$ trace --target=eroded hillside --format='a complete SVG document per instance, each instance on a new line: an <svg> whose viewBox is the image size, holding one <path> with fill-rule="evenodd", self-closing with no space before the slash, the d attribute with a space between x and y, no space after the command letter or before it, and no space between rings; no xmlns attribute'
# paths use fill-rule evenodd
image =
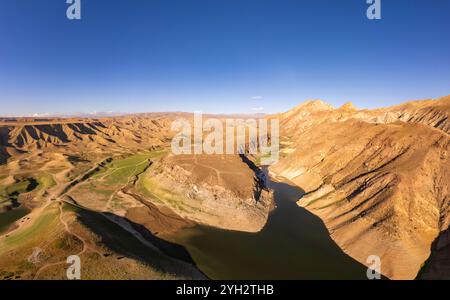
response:
<svg viewBox="0 0 450 300"><path fill-rule="evenodd" d="M144 114L98 120L12 120L0 124L1 160L0 167L0 279L65 279L65 257L75 253L83 260L83 278L108 279L139 279L204 278L203 274L196 268L189 254L181 247L162 239L183 227L205 224L221 228L255 232L261 230L266 222L272 203L272 195L266 188L257 168L242 156L171 157L169 148L172 135L170 125L174 119L187 114Z"/></svg>
<svg viewBox="0 0 450 300"><path fill-rule="evenodd" d="M265 187L264 175L245 155L171 155L170 143L174 133L170 129L172 121L181 116L191 121L192 115L180 113L169 114L155 113L100 119L4 120L0 122L0 215L0 248L0 278L63 278L62 259L70 253L79 253L87 264L85 272L89 278L203 278L186 252L163 238L182 228L201 224L226 229L257 233L263 228L274 205L272 192ZM374 110L359 110L350 103L336 109L320 100L306 102L286 113L270 116L280 118L281 140L280 161L269 168L271 173L288 179L307 193L297 203L322 218L335 242L349 255L365 265L368 255L379 255L382 261L382 273L391 279L446 278L449 270L448 231L450 220L450 140L449 136L450 96L439 99L409 102L401 105ZM116 261L124 273L118 272ZM92 266L99 266L97 273Z"/></svg>
<svg viewBox="0 0 450 300"><path fill-rule="evenodd" d="M281 115L282 141L282 159L271 168L271 172L288 178L308 193L298 203L319 216L324 220L334 240L351 256L364 264L369 255L379 255L383 262L382 273L393 279L415 278L424 263L430 255L431 244L448 228L450 220L450 169L448 123L450 97L413 103L372 111L359 111L349 105L335 110L319 101L308 102L295 110Z"/></svg>

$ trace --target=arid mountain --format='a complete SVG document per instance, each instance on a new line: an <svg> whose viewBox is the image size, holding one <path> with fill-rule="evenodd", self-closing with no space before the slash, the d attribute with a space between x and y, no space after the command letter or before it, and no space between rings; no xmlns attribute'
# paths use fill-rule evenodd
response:
<svg viewBox="0 0 450 300"><path fill-rule="evenodd" d="M164 120L156 119L140 119L138 123L135 118L125 118L98 120L92 120L73 122L66 121L40 124L41 123L31 123L7 124L2 127L1 138L2 146L7 147L11 147L18 150L33 150L53 146L62 146L66 145L70 146L93 142L95 147L113 144L137 143L150 142L152 138L164 136L162 131L167 129ZM145 130L149 134L142 135Z"/></svg>
<svg viewBox="0 0 450 300"><path fill-rule="evenodd" d="M425 100L408 102L400 105L372 111L364 111L369 115L377 117L371 121L378 123L385 123L394 122L398 120L409 123L415 123L427 125L441 130L447 133L450 133L450 95L436 100Z"/></svg>
<svg viewBox="0 0 450 300"><path fill-rule="evenodd" d="M309 127L314 126L323 122L333 122L344 121L348 119L356 119L370 123L381 124L392 123L398 121L402 121L408 123L418 123L434 127L448 133L450 129L450 95L436 100L426 100L407 102L403 104L391 107L373 110L358 110L352 103L348 103L337 109L326 103L321 100L314 100L303 103L288 112L270 116L280 118L280 127L285 137L293 137Z"/></svg>
<svg viewBox="0 0 450 300"><path fill-rule="evenodd" d="M450 221L450 139L448 134L450 109L450 96L436 100L418 101L384 109L358 111L348 105L335 110L317 101L306 103L289 112L279 115L282 140L282 159L269 169L274 173L290 179L307 193L298 203L323 219L333 238L344 251L365 265L368 255L379 255L382 261L382 273L390 278L397 279L415 278L424 263L430 255L431 244L448 228Z"/></svg>
<svg viewBox="0 0 450 300"><path fill-rule="evenodd" d="M184 249L166 241L166 237L183 228L200 224L218 228L254 233L262 230L274 205L272 192L266 188L264 175L254 163L259 158L242 155L172 155L170 151L172 121L180 117L192 121L192 115L184 113L149 113L101 119L6 119L0 121L0 270L0 278L65 278L61 266L68 253L79 253L87 263L84 271L88 278L204 278ZM285 113L269 116L280 118L281 142L280 161L268 169L273 174L286 178L307 193L297 203L322 219L335 242L349 255L364 265L369 254L381 257L383 275L392 279L433 278L448 278L450 266L448 227L450 223L450 139L449 134L450 96L439 99L409 102L401 105L373 110L359 110L350 102L337 109L320 100L308 101ZM221 119L231 116L215 116Z"/></svg>
<svg viewBox="0 0 450 300"><path fill-rule="evenodd" d="M86 155L108 153L126 153L137 150L150 149L160 146L168 141L170 134L170 121L176 115L166 115L150 114L146 117L130 116L106 119L84 120L75 119L57 120L35 120L20 119L12 121L8 120L0 123L0 163L4 164L12 155L17 158L51 152L77 155L82 153Z"/></svg>
<svg viewBox="0 0 450 300"><path fill-rule="evenodd" d="M182 216L198 223L220 228L249 232L259 232L266 223L272 205L272 195L266 188L264 184L264 175L251 161L237 155L181 155L177 156L169 155L163 162L144 178L144 186L166 205Z"/></svg>
<svg viewBox="0 0 450 300"><path fill-rule="evenodd" d="M65 279L64 267L65 259L69 254L77 253L82 257L84 278L109 279L139 279L204 278L185 249L160 238L181 228L201 224L242 231L257 232L265 225L272 203L272 195L265 187L258 169L243 156L171 156L169 152L171 137L175 134L170 129L172 121L177 117L192 118L191 114L177 113L168 114L156 113L92 120L67 119L47 120L6 120L0 123L0 146L2 158L0 164L0 279Z"/></svg>

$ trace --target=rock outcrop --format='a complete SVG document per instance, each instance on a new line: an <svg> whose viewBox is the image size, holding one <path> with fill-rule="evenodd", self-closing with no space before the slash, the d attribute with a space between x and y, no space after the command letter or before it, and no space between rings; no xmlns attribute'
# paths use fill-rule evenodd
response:
<svg viewBox="0 0 450 300"><path fill-rule="evenodd" d="M272 192L266 189L264 179L264 174L256 169L252 164L243 157L236 155L182 155L180 156L169 156L158 166L149 172L144 180L144 186L148 187L154 200L163 202L184 218L203 224L226 229L250 232L258 232L264 227L270 210L273 205Z"/></svg>
<svg viewBox="0 0 450 300"><path fill-rule="evenodd" d="M429 256L432 243L448 228L450 221L450 139L447 133L450 97L434 101L414 102L390 108L373 111L338 110L332 111L328 110L290 113L281 116L283 158L269 170L274 173L288 178L308 193L298 203L322 218L334 239L345 252L365 265L368 255L378 255L382 259L382 273L392 279L413 279ZM395 117L387 118L388 114Z"/></svg>

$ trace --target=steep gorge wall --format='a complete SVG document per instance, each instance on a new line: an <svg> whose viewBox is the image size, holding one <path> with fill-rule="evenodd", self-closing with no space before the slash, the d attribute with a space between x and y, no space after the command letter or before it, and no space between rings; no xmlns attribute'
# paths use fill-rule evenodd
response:
<svg viewBox="0 0 450 300"><path fill-rule="evenodd" d="M403 112L403 118L408 121L376 122L366 117L370 114L364 111L365 118L361 118L361 112L336 110L317 111L307 114L307 119L290 114L281 122L289 125L284 130L284 158L270 168L271 172L288 178L308 193L298 203L319 216L324 220L334 240L351 256L364 264L369 255L380 255L383 264L382 271L386 276L396 279L415 278L423 262L429 257L431 245L441 233L448 229L450 218L449 209L450 195L450 138L445 131L448 125L442 115L448 114L440 99L437 103L439 114L422 113L424 108L416 104L409 107L410 113ZM434 111L427 102L427 112Z"/></svg>

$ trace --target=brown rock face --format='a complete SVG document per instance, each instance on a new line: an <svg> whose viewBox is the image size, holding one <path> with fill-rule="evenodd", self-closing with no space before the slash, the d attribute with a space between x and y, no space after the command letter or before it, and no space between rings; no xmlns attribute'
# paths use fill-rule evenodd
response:
<svg viewBox="0 0 450 300"><path fill-rule="evenodd" d="M265 188L263 179L251 162L237 155L182 155L178 156L169 156L146 177L146 185L151 186L154 197L161 200L179 214L187 219L203 224L226 229L253 232L260 231L266 223L272 203L272 193Z"/></svg>
<svg viewBox="0 0 450 300"><path fill-rule="evenodd" d="M132 117L122 117L113 119L95 120L60 120L52 122L26 122L18 121L15 123L5 123L0 122L0 153L13 151L24 152L30 152L47 148L64 147L73 150L79 150L80 148L100 150L101 149L119 148L126 145L129 148L136 148L143 144L155 144L159 146L169 133L168 125L170 121L169 117L161 118L156 116L145 118L134 116ZM1 156L5 157L6 153Z"/></svg>
<svg viewBox="0 0 450 300"><path fill-rule="evenodd" d="M297 202L323 219L332 237L345 252L365 265L369 255L378 255L381 259L381 273L393 279L445 279L450 277L450 240L449 235L450 213L450 96L439 99L409 102L401 105L374 110L359 110L349 103L337 109L320 100L308 101L285 113L270 117L280 118L281 140L281 160L270 168L271 172L289 179L308 193ZM125 217L155 234L171 232L196 223L240 231L257 232L264 226L273 203L271 192L265 189L262 176L249 160L237 155L217 155L175 156L167 155L123 162L128 156L158 149L169 149L172 135L170 124L176 117L185 117L190 121L191 115L181 113L165 114L156 113L97 119L17 120L0 120L0 182L6 186L14 184L14 175L26 173L40 176L42 190L36 189L35 194L25 193L18 199L32 209L31 218L24 226L31 226L45 211L45 205L56 205L51 210L56 212L52 228L65 229L59 222L59 211L55 201L64 202L60 195L66 194L69 188L79 204L87 206L91 211L115 213L118 219ZM23 253L28 253L32 248L25 243Z"/></svg>
<svg viewBox="0 0 450 300"><path fill-rule="evenodd" d="M371 255L378 255L382 262L382 273L390 278L397 279L415 278L422 265L428 258L433 241L448 228L450 221L449 207L450 199L450 139L448 133L449 97L434 101L415 102L391 108L374 111L354 111L344 110L310 112L306 118L291 114L281 115L281 123L284 158L270 168L271 172L287 177L306 191L306 196L297 203L304 206L324 220L334 240L350 255L362 263ZM446 260L436 252L436 259L430 258L430 266ZM391 120L378 116L391 114L397 117Z"/></svg>

